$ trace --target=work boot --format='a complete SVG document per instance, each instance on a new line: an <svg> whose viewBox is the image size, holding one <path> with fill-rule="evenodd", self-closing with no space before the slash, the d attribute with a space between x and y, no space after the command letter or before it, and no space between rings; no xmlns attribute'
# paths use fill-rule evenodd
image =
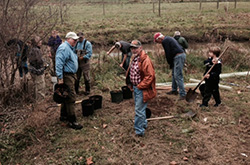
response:
<svg viewBox="0 0 250 165"><path fill-rule="evenodd" d="M206 107L208 107L208 105L202 104L200 106L201 108Z"/></svg>
<svg viewBox="0 0 250 165"><path fill-rule="evenodd" d="M186 96L180 96L178 100L179 101L187 99L186 98Z"/></svg>
<svg viewBox="0 0 250 165"><path fill-rule="evenodd" d="M178 91L171 91L166 93L169 95L178 95Z"/></svg>
<svg viewBox="0 0 250 165"><path fill-rule="evenodd" d="M218 107L221 103L222 102L214 104L214 107Z"/></svg>
<svg viewBox="0 0 250 165"><path fill-rule="evenodd" d="M69 124L68 122L68 127L78 130L82 129L84 127L76 122L76 118L74 114L73 116L69 116L68 118Z"/></svg>
<svg viewBox="0 0 250 165"><path fill-rule="evenodd" d="M76 122L69 122L68 125L70 128L77 130L79 130L83 128L83 126Z"/></svg>
<svg viewBox="0 0 250 165"><path fill-rule="evenodd" d="M85 93L83 94L88 95L90 94L90 85L89 81L85 81Z"/></svg>

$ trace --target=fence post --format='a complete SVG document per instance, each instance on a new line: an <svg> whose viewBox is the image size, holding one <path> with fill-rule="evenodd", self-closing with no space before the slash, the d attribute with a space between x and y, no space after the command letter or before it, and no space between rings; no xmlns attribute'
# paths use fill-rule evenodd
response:
<svg viewBox="0 0 250 165"><path fill-rule="evenodd" d="M155 2L153 2L153 13L155 13Z"/></svg>
<svg viewBox="0 0 250 165"><path fill-rule="evenodd" d="M158 10L159 12L159 16L161 16L161 0L159 0L159 6Z"/></svg>
<svg viewBox="0 0 250 165"><path fill-rule="evenodd" d="M199 10L201 10L202 6L202 0L200 0Z"/></svg>
<svg viewBox="0 0 250 165"><path fill-rule="evenodd" d="M102 0L103 6L103 15L105 15L105 5L104 0Z"/></svg>
<svg viewBox="0 0 250 165"><path fill-rule="evenodd" d="M221 0L217 0L217 10L219 7L219 1Z"/></svg>
<svg viewBox="0 0 250 165"><path fill-rule="evenodd" d="M236 9L237 0L235 0L235 3L234 8Z"/></svg>

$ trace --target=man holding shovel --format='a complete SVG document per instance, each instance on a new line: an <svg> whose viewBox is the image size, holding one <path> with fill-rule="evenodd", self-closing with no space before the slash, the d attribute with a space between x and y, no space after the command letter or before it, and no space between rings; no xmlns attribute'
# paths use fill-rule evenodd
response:
<svg viewBox="0 0 250 165"><path fill-rule="evenodd" d="M125 41L118 41L120 42L116 42L114 46L113 45L107 53L108 56L115 48L119 49L122 53L122 62L120 63L120 67L125 68L123 69L127 70L129 66L130 60L132 54L130 48L130 43L129 43Z"/></svg>
<svg viewBox="0 0 250 165"><path fill-rule="evenodd" d="M133 40L130 45L130 48L134 56L128 69L126 75L126 83L131 90L134 91L135 109L135 121L134 125L135 131L137 136L141 137L144 136L145 129L147 128L147 124L146 115L145 111L147 107L147 101L148 101L156 96L155 79L155 73L153 65L149 57L142 48L142 46L141 42L137 40Z"/></svg>
<svg viewBox="0 0 250 165"><path fill-rule="evenodd" d="M185 90L184 85L183 70L182 72L185 62L186 58L186 54L185 54L183 49L173 37L165 36L161 33L159 32L154 34L154 41L157 43L161 43L164 49L166 58L169 65L172 70L172 91L171 91L166 94L172 94L177 95L178 93L177 88L179 88L179 93L180 95L179 100L185 100L186 93Z"/></svg>

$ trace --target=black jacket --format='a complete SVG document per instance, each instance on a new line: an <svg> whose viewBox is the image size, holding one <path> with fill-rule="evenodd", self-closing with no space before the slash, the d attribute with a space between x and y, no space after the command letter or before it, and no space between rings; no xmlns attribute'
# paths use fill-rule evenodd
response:
<svg viewBox="0 0 250 165"><path fill-rule="evenodd" d="M209 74L210 74L210 75L209 79L205 79L206 82L211 83L219 83L220 77L219 77L221 73L222 63L221 65L221 61L220 59L216 65L215 63L215 65L212 70L211 70ZM204 61L204 66L205 64L206 68L204 75L207 73L207 72L212 66L213 65L212 58L208 58L208 59Z"/></svg>

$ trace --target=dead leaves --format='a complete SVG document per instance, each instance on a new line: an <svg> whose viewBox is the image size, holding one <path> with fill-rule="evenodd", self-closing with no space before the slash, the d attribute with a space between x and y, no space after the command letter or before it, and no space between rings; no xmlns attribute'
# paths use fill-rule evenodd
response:
<svg viewBox="0 0 250 165"><path fill-rule="evenodd" d="M86 159L86 164L89 165L93 164L95 162L92 161L93 157L92 156Z"/></svg>

